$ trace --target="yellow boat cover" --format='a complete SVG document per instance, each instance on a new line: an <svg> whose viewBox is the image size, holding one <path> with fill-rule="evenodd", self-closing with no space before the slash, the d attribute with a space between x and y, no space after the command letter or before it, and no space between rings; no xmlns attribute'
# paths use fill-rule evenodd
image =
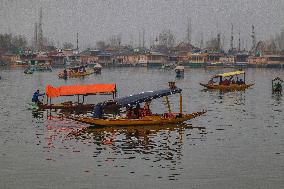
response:
<svg viewBox="0 0 284 189"><path fill-rule="evenodd" d="M233 72L229 72L221 74L218 74L213 77L226 77L238 75L242 74L246 74L245 73L244 71L237 71Z"/></svg>

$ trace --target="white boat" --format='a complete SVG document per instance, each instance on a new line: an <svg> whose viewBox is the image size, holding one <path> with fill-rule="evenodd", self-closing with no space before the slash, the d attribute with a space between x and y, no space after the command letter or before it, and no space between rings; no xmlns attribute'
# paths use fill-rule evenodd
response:
<svg viewBox="0 0 284 189"><path fill-rule="evenodd" d="M174 69L176 73L176 77L183 77L184 75L184 66L176 66L178 67L174 67L176 68Z"/></svg>

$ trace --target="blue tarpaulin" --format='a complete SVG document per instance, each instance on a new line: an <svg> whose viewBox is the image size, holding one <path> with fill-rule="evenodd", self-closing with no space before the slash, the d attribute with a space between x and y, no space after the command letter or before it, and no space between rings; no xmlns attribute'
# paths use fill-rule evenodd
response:
<svg viewBox="0 0 284 189"><path fill-rule="evenodd" d="M116 101L119 106L123 107L131 105L134 105L138 103L149 101L153 99L159 98L165 96L166 96L177 93L181 93L182 89L178 88L174 88L176 89L167 89L152 91L143 92L141 93L128 96L127 97L117 98Z"/></svg>

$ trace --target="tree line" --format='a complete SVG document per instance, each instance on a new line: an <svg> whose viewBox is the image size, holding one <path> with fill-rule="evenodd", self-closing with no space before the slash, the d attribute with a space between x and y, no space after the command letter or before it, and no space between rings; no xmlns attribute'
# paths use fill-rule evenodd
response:
<svg viewBox="0 0 284 189"><path fill-rule="evenodd" d="M4 52L17 53L18 53L26 48L28 44L26 38L24 36L20 35L4 34L0 34L0 50Z"/></svg>

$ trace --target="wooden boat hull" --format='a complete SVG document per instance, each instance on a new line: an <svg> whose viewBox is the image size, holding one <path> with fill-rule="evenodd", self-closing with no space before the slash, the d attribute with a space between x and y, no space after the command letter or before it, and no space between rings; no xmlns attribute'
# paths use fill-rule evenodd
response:
<svg viewBox="0 0 284 189"><path fill-rule="evenodd" d="M223 85L216 85L204 84L200 83L200 85L207 88L207 89L220 90L244 90L254 85L255 84L240 84L242 85L237 84Z"/></svg>
<svg viewBox="0 0 284 189"><path fill-rule="evenodd" d="M140 119L100 119L88 117L76 118L71 118L73 119L80 122L86 123L91 125L104 126L138 126L157 125L164 125L181 123L185 121L189 120L202 115L206 112L204 111L202 112L198 112L190 114L184 114L180 117L169 118L165 118L162 116L158 115L146 116Z"/></svg>
<svg viewBox="0 0 284 189"><path fill-rule="evenodd" d="M68 73L67 77L70 78L82 77L93 74L95 72L93 71L85 71L87 72L83 72L79 73L81 72L75 73ZM60 78L64 78L64 74L63 73L59 73L58 76Z"/></svg>
<svg viewBox="0 0 284 189"><path fill-rule="evenodd" d="M95 104L86 104L72 105L56 104L42 104L44 105L39 105L39 109L43 109L41 110L48 109L56 109L54 110L58 109L67 110L73 111L71 110L79 110L77 111L81 110L90 111L93 109L94 105Z"/></svg>

